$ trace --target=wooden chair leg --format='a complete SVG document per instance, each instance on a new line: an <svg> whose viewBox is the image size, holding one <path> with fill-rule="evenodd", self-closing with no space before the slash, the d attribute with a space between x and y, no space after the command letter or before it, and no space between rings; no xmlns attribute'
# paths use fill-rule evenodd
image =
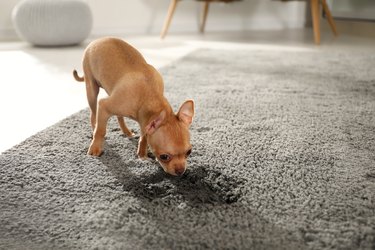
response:
<svg viewBox="0 0 375 250"><path fill-rule="evenodd" d="M338 37L338 34L335 23L332 16L329 8L327 4L326 0L322 0L322 3L323 9L325 13L330 26L332 31L336 37L337 35Z"/></svg>
<svg viewBox="0 0 375 250"><path fill-rule="evenodd" d="M201 24L200 28L200 32L202 32L203 33L205 29L206 21L208 13L210 1L205 1L203 4L203 10Z"/></svg>
<svg viewBox="0 0 375 250"><path fill-rule="evenodd" d="M161 38L163 39L166 35L168 31L172 18L176 8L177 4L179 0L171 0L168 11L167 16L165 20L164 25L161 32Z"/></svg>
<svg viewBox="0 0 375 250"><path fill-rule="evenodd" d="M319 0L310 0L312 17L313 24L314 40L316 44L320 44L320 26L319 5Z"/></svg>

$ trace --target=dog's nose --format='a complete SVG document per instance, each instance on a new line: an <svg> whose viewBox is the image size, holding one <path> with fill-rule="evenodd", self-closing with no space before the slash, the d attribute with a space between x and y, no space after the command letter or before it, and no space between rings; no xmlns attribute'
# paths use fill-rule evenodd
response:
<svg viewBox="0 0 375 250"><path fill-rule="evenodd" d="M176 168L175 171L176 175L179 176L183 175L185 171L185 168Z"/></svg>

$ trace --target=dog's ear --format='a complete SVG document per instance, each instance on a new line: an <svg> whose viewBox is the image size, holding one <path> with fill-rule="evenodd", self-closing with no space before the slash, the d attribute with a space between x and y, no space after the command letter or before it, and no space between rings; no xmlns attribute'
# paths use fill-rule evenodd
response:
<svg viewBox="0 0 375 250"><path fill-rule="evenodd" d="M186 100L181 106L177 114L178 119L182 121L187 125L190 126L193 120L194 114L194 101L192 100Z"/></svg>
<svg viewBox="0 0 375 250"><path fill-rule="evenodd" d="M146 134L150 135L152 134L160 127L166 116L166 111L164 110L162 111L161 111L159 115L151 120L147 126L146 126L145 130Z"/></svg>

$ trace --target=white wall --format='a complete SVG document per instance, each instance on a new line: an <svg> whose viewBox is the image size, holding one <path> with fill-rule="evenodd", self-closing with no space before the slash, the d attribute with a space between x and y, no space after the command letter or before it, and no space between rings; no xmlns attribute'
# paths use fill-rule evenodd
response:
<svg viewBox="0 0 375 250"><path fill-rule="evenodd" d="M375 1L373 0L343 0L337 1L329 0L328 3L331 7L331 10L334 17L349 18L354 19L375 20Z"/></svg>
<svg viewBox="0 0 375 250"><path fill-rule="evenodd" d="M304 27L305 21L305 12L306 2L295 1L286 3L278 1L266 0L245 0L242 2L237 2L229 4L219 3L212 3L210 9L205 31L232 30L273 29L298 28ZM90 6L94 17L93 36L128 34L159 34L166 15L170 0L86 0ZM170 32L197 32L202 3L187 0L181 1L178 5L170 28ZM0 40L10 39L16 37L11 20L11 12L13 8L20 0L0 0Z"/></svg>
<svg viewBox="0 0 375 250"><path fill-rule="evenodd" d="M230 4L216 3L212 3L210 9L207 23L206 30L236 30L259 29L275 29L303 27L305 16L305 3L297 2L284 3L276 1L266 0L249 0ZM159 33L163 24L169 4L170 0L133 0L129 1L119 0L112 0L108 1L98 0L88 0L94 14L95 20L93 33L119 32L122 33L150 33L155 34ZM170 29L171 32L196 32L198 29L198 21L200 14L202 3L194 1L182 1L178 4Z"/></svg>
<svg viewBox="0 0 375 250"><path fill-rule="evenodd" d="M11 19L11 12L14 7L19 1L20 0L0 0L0 40L2 40L13 39L16 35L14 30L13 27Z"/></svg>

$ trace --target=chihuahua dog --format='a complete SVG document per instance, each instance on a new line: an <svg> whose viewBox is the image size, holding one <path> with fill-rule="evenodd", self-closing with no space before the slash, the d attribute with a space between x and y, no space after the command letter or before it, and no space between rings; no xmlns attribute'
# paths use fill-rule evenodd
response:
<svg viewBox="0 0 375 250"><path fill-rule="evenodd" d="M133 47L122 40L115 38L103 38L94 41L86 48L83 59L83 68L84 76L80 77L75 69L72 73L77 81L85 81L88 103L91 110L91 124L93 131L93 138L88 151L89 155L98 156L102 155L107 122L110 117L115 115L123 133L130 138L134 135L126 126L124 117L132 119L139 123L141 135L138 144L137 156L144 160L147 156L147 148L149 147L166 173L177 176L181 175L185 172L187 158L190 154L192 149L190 142L189 128L192 122L194 114L194 100L187 100L180 106L179 111L175 114L163 93L164 89L163 79L157 70L146 62L142 55ZM97 101L98 94L101 87L107 92L108 96Z"/></svg>

